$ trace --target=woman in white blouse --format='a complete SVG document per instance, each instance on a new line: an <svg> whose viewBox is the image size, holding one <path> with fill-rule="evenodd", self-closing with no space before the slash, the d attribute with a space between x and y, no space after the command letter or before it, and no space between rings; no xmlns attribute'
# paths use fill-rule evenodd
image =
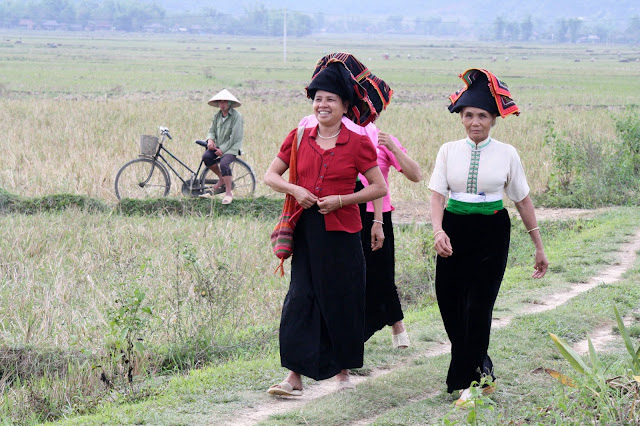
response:
<svg viewBox="0 0 640 426"><path fill-rule="evenodd" d="M511 98L508 88L489 71L481 69L471 69L460 75L466 86L451 96L450 112L459 113L467 135L465 139L447 143L440 148L429 184L431 192L431 217L437 254L436 281L436 294L444 325L452 345L450 366L447 377L448 393L460 389L461 396L455 405L463 405L470 397L471 382L479 382L485 374L495 380L492 362L488 354L492 312L506 266L510 236L510 218L503 206L503 192L514 202L535 247L534 279L544 277L548 267L525 174L515 147L490 138L490 131L498 115L519 114L519 110ZM494 387L484 387L483 393L491 393Z"/></svg>

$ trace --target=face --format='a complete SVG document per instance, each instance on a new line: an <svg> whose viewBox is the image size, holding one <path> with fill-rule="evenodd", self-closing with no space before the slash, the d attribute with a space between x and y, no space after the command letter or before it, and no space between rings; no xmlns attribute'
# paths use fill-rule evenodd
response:
<svg viewBox="0 0 640 426"><path fill-rule="evenodd" d="M313 108L314 114L319 123L322 125L330 127L339 123L342 117L347 111L347 103L343 101L339 95L329 92L321 90L317 90L313 99Z"/></svg>
<svg viewBox="0 0 640 426"><path fill-rule="evenodd" d="M219 101L218 102L218 106L223 113L223 115L226 115L228 113L230 105L229 106L229 101L225 100L221 100Z"/></svg>
<svg viewBox="0 0 640 426"><path fill-rule="evenodd" d="M490 113L486 110L474 107L464 107L460 113L462 122L469 138L474 142L479 143L488 138L491 127L496 123L496 115Z"/></svg>

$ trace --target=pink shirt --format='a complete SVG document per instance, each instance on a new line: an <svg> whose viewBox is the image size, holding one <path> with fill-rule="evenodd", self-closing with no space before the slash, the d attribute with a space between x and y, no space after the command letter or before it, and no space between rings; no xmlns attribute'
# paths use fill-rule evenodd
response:
<svg viewBox="0 0 640 426"><path fill-rule="evenodd" d="M394 155L385 147L378 145L378 137L379 129L372 123L363 127L356 124L344 116L342 118L342 124L350 130L361 135L365 135L369 137L376 148L377 154L377 162L384 178L387 188L387 193L383 198L383 212L387 212L395 210L391 203L388 180L388 176L391 165L400 172L402 171L401 167ZM299 126L310 127L315 127L318 123L315 115L310 115L305 117L300 121ZM406 154L406 150L395 137L391 136L391 138L398 146ZM373 203L368 201L367 206L367 212L374 212ZM359 177L364 186L368 186L368 181L361 173Z"/></svg>

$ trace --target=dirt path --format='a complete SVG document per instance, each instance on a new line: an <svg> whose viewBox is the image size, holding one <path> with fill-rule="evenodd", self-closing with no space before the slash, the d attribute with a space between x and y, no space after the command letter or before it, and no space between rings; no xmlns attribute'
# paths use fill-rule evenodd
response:
<svg viewBox="0 0 640 426"><path fill-rule="evenodd" d="M586 283L573 284L569 290L546 296L544 304L530 304L519 311L516 315L525 315L539 313L553 309L569 301L574 297L603 283L611 283L620 279L623 273L631 267L636 257L636 252L640 250L640 229L628 242L623 244L619 249L616 263L600 272L597 276L593 277ZM302 397L285 397L269 398L268 402L251 407L235 414L233 421L225 424L232 425L252 425L264 420L273 415L299 409L309 402L337 391L335 380L329 379L313 383L306 387ZM428 358L448 353L451 345L447 342L440 342L425 352L419 353L405 359L391 368L383 369L374 369L369 376L351 376L356 385L370 379L383 376L391 372L402 368L418 358ZM591 337L596 348L603 347L611 338L611 326L607 325L594 331ZM515 315L493 321L492 328L496 329L509 326ZM364 425L372 423L375 418L361 420L351 424L358 425ZM576 346L580 352L585 346L586 342Z"/></svg>
<svg viewBox="0 0 640 426"><path fill-rule="evenodd" d="M629 242L623 244L619 249L616 263L601 271L598 275L591 278L585 283L575 283L566 291L553 294L545 297L544 303L533 303L527 306L518 313L517 315L541 313L555 308L567 302L576 296L604 283L612 283L619 280L624 272L630 268L635 260L637 251L640 250L640 231L638 231ZM512 316L493 321L492 328L499 328L509 324L513 318Z"/></svg>

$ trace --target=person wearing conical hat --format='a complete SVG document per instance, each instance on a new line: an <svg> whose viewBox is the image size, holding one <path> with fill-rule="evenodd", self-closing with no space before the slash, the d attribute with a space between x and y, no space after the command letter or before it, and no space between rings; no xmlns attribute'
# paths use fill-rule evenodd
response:
<svg viewBox="0 0 640 426"><path fill-rule="evenodd" d="M520 113L506 85L486 69L471 69L460 75L465 83L464 87L449 97L451 113L459 113L467 137L457 141L446 143L440 148L428 187L431 191L431 216L437 260L436 269L436 296L446 331L451 342L451 359L446 381L448 393L460 389L460 396L456 403L459 407L466 405L471 396L472 382L481 382L483 375L495 381L493 364L488 352L493 309L507 263L511 226L508 212L503 206L503 192L514 202L524 225L535 246L534 278L543 278L548 266L524 170L515 147L492 138L489 133L497 118ZM494 386L483 386L482 394L493 392Z"/></svg>
<svg viewBox="0 0 640 426"><path fill-rule="evenodd" d="M202 157L205 165L209 168L220 178L213 189L213 193L204 194L203 197L210 197L224 186L225 194L221 204L229 204L233 201L232 186L232 171L230 166L235 160L241 149L243 140L243 116L236 110L241 104L237 98L225 88L211 98L207 104L220 109L214 116L207 137L207 149Z"/></svg>

